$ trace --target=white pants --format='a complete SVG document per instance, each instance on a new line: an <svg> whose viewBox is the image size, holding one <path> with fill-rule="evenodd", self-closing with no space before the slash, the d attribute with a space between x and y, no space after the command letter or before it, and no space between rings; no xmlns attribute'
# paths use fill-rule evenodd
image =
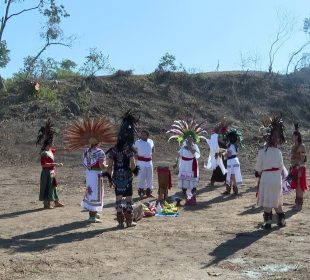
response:
<svg viewBox="0 0 310 280"><path fill-rule="evenodd" d="M146 189L148 188L153 189L153 166L150 166L146 167L139 167L141 168L138 175L138 188L141 189Z"/></svg>

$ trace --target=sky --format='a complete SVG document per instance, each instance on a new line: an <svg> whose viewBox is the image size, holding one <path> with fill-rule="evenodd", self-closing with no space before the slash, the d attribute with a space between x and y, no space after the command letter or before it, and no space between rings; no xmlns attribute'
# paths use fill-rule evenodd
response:
<svg viewBox="0 0 310 280"><path fill-rule="evenodd" d="M64 5L70 17L63 20L62 27L66 36L75 35L76 39L71 49L58 46L53 46L45 52L44 57L52 57L57 60L71 59L81 66L90 48L95 47L110 57L110 64L116 69L126 70L131 69L137 74L152 73L157 66L161 57L167 52L176 56L176 63L182 63L187 70L198 72L214 71L219 63L219 71L241 70L241 53L244 58L257 56L258 60L256 66L250 65L253 70L260 70L264 71L268 69L268 54L270 46L276 36L280 22L276 14L288 14L296 24L292 24L293 31L291 37L281 48L279 52L275 57L274 70L284 73L290 54L305 42L308 38L302 31L304 17L310 17L310 0L304 0L155 0L61 0L55 1ZM23 66L23 57L36 54L43 43L39 36L43 19L36 11L13 18L8 24L3 37L6 41L11 52L11 60L5 69L0 69L0 75L6 78L19 70ZM16 3L11 12L17 11L21 8L30 7L38 1L35 0L25 0L23 4ZM0 13L2 17L4 9L3 0L0 5Z"/></svg>

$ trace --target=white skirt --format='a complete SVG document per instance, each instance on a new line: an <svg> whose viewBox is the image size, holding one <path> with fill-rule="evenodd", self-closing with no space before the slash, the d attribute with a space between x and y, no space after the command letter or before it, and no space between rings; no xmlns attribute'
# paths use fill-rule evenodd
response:
<svg viewBox="0 0 310 280"><path fill-rule="evenodd" d="M227 160L227 170L226 183L229 187L231 183L231 175L234 175L235 177L237 186L243 185L242 184L243 182L241 172L239 159L237 157L230 159Z"/></svg>
<svg viewBox="0 0 310 280"><path fill-rule="evenodd" d="M258 199L257 202L258 206L266 207L271 208L278 208L278 207L283 205L282 181L282 179L280 171L268 171L262 173L260 180L258 195Z"/></svg>
<svg viewBox="0 0 310 280"><path fill-rule="evenodd" d="M197 177L194 177L193 166L192 160L188 161L183 160L181 159L180 161L178 179L178 187L181 189L192 189L196 187L197 187L199 180L199 167L197 170Z"/></svg>
<svg viewBox="0 0 310 280"><path fill-rule="evenodd" d="M83 199L81 202L81 206L89 211L96 212L102 212L103 204L103 197L104 195L103 180L101 176L100 177L101 171L93 170L86 170L86 185L85 194Z"/></svg>

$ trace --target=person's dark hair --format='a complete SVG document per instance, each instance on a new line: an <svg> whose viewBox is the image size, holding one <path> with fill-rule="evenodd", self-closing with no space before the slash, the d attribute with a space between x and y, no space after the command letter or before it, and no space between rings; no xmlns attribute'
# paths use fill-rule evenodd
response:
<svg viewBox="0 0 310 280"><path fill-rule="evenodd" d="M148 138L150 134L148 130L142 130L141 133L145 133L147 136Z"/></svg>
<svg viewBox="0 0 310 280"><path fill-rule="evenodd" d="M238 140L238 135L234 132L230 132L227 136L227 137L229 141L229 146L232 145L234 145L236 149L237 152L238 150L237 142Z"/></svg>
<svg viewBox="0 0 310 280"><path fill-rule="evenodd" d="M43 152L46 148L48 146L53 144L53 139L51 138L47 139L46 138L43 142L43 144L41 148L41 152Z"/></svg>
<svg viewBox="0 0 310 280"><path fill-rule="evenodd" d="M293 135L297 136L297 140L299 145L303 143L301 134L299 130L299 124L297 123L294 124L294 129L295 129L293 133Z"/></svg>

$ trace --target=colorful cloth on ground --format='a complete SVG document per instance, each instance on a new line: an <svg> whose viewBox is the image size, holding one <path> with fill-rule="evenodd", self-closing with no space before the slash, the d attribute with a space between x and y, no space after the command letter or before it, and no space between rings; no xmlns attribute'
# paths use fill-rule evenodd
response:
<svg viewBox="0 0 310 280"><path fill-rule="evenodd" d="M138 176L138 188L142 189L146 189L149 188L153 189L153 167L152 156L152 152L154 145L154 144L153 140L149 139L147 139L147 141L140 139L135 142L135 143L133 147L138 150L137 151L138 158L137 164L140 168Z"/></svg>
<svg viewBox="0 0 310 280"><path fill-rule="evenodd" d="M282 155L281 151L277 148L269 147L267 148L265 147L259 150L255 167L255 171L260 172L261 174L259 185L258 195L257 202L258 206L270 208L277 208L283 205L282 175L281 174L284 167ZM273 171L267 171L269 170L275 170Z"/></svg>
<svg viewBox="0 0 310 280"><path fill-rule="evenodd" d="M195 188L198 184L199 180L199 170L197 158L198 160L200 156L200 151L197 144L192 144L192 148L196 151L194 155L187 149L186 144L187 146L186 141L185 142L182 146L179 152L180 157L179 158L179 166L178 183L178 187L182 189L191 189Z"/></svg>
<svg viewBox="0 0 310 280"><path fill-rule="evenodd" d="M236 182L237 186L243 185L242 184L242 177L241 173L240 164L239 160L237 156L237 150L234 144L230 144L228 148L228 152L230 152L230 155L227 160L227 168L226 183L229 187L231 183L231 175L234 175L235 177Z"/></svg>
<svg viewBox="0 0 310 280"><path fill-rule="evenodd" d="M46 200L53 201L58 201L59 199L57 188L57 183L55 170L54 166L50 166L52 167L42 167L42 169L40 179L40 187L39 200L42 201ZM42 166L47 163L54 163L54 154L57 150L53 148L51 150L47 151L43 151L41 154L41 164Z"/></svg>
<svg viewBox="0 0 310 280"><path fill-rule="evenodd" d="M86 168L86 186L84 198L81 202L81 206L89 211L96 212L102 212L103 204L104 188L103 183L102 172L100 168L99 162L101 161L105 162L106 158L104 151L97 147L92 148L87 148L83 154L82 160L83 164Z"/></svg>
<svg viewBox="0 0 310 280"><path fill-rule="evenodd" d="M133 192L132 188L133 178L133 174L130 168L130 161L134 154L132 150L128 148L124 150L120 151L118 151L116 147L114 147L109 150L108 156L114 163L114 168L112 177L115 185L115 192L116 196L132 196Z"/></svg>

